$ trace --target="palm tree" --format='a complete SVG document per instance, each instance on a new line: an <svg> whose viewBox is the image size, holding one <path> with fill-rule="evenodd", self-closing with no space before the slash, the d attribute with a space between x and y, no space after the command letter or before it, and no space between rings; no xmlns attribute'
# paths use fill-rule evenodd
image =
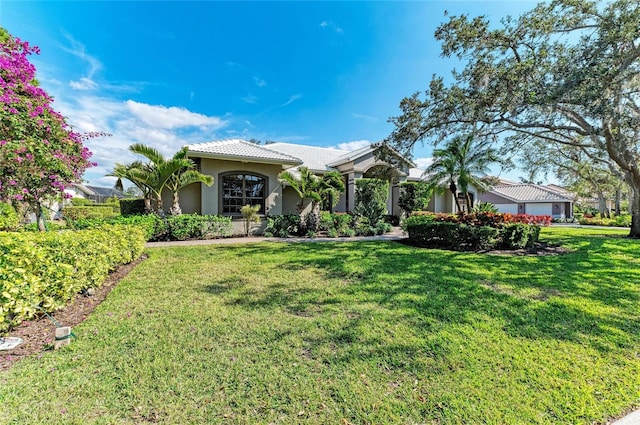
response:
<svg viewBox="0 0 640 425"><path fill-rule="evenodd" d="M473 133L465 136L456 136L448 142L443 149L436 149L433 153L434 162L426 169L425 174L429 176L428 181L433 188L442 187L442 182L448 182L448 188L454 197L458 213L463 211L457 196L458 190L464 195L467 211L471 211L473 204L469 191L469 186L473 185L480 190L487 190L487 183L478 176L486 174L489 170L489 164L502 162L496 149L492 148L488 142L474 142Z"/></svg>
<svg viewBox="0 0 640 425"><path fill-rule="evenodd" d="M130 151L143 156L149 160L146 164L139 161L129 164L116 164L113 172L108 175L129 179L136 186L141 189L145 197L145 209L151 211L151 198L155 198L156 206L155 212L163 217L164 211L162 193L165 188L169 189L172 193L172 206L170 210L171 214L181 214L178 191L190 183L202 182L210 186L213 182L213 177L198 172L193 161L187 158L187 148L183 147L171 158L167 160L158 150L143 144L134 144L129 147Z"/></svg>
<svg viewBox="0 0 640 425"><path fill-rule="evenodd" d="M315 189L317 184L317 177L306 167L303 166L298 169L298 176L288 171L285 171L279 174L278 178L283 181L295 191L300 198L300 200L297 205L298 213L301 215L303 211L305 199L310 199L314 202L321 202L322 199Z"/></svg>
<svg viewBox="0 0 640 425"><path fill-rule="evenodd" d="M133 183L141 192L143 196L145 208L145 213L149 213L152 211L151 204L151 192L149 188L142 180L137 180L140 174L137 170L144 169L144 164L140 161L134 161L134 162L127 164L116 163L112 172L106 175L108 176L117 177L116 187L122 187L122 180L125 179Z"/></svg>
<svg viewBox="0 0 640 425"><path fill-rule="evenodd" d="M170 215L180 215L182 212L179 202L179 191L183 188L191 184L200 182L210 186L214 183L214 179L212 176L203 174L195 169L195 163L187 157L188 148L185 146L173 155L172 161L186 161L190 164L183 168L173 175L168 181L166 186L172 193L172 205L170 209Z"/></svg>
<svg viewBox="0 0 640 425"><path fill-rule="evenodd" d="M311 210L307 217L306 221L311 230L316 230L319 220L320 204L325 203L333 206L338 197L345 189L344 182L340 173L336 171L331 171L326 173L320 177L315 175L306 167L301 167L298 169L299 177L290 172L286 171L279 174L279 179L285 182L296 191L301 199L297 205L298 214L302 216L305 199L311 199Z"/></svg>

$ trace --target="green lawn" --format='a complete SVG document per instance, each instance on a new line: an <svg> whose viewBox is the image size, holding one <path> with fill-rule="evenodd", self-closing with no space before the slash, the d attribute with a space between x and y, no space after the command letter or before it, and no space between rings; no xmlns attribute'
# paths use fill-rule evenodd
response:
<svg viewBox="0 0 640 425"><path fill-rule="evenodd" d="M575 249L573 254L543 257L512 257L417 249L393 242L368 242L293 244L272 243L149 249L150 257L127 276L82 326L73 329L78 337L68 349L27 359L0 375L0 423L164 423L457 424L601 423L640 403L640 242L623 238L624 231L544 228L542 237Z"/></svg>

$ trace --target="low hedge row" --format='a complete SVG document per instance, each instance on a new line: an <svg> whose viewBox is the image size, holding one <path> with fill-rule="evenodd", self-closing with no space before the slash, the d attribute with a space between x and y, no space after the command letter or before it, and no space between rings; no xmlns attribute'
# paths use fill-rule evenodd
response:
<svg viewBox="0 0 640 425"><path fill-rule="evenodd" d="M496 227L504 224L515 223L519 223L546 226L550 225L552 221L552 217L547 215L538 215L484 212L474 213L462 213L455 214L445 213L436 213L425 211L418 211L413 213L404 221L411 220L417 220L417 222L444 222L459 223L476 226L485 226Z"/></svg>
<svg viewBox="0 0 640 425"><path fill-rule="evenodd" d="M92 204L94 205L72 206L65 206L62 211L63 217L67 220L90 219L100 219L116 217L120 215L120 208L118 204Z"/></svg>
<svg viewBox="0 0 640 425"><path fill-rule="evenodd" d="M422 223L410 223L404 227L408 233L410 243L417 246L439 248L462 251L470 251L494 249L519 249L533 246L538 239L540 230L540 226L520 223L505 224L497 227L470 225L460 223L442 222L432 222Z"/></svg>
<svg viewBox="0 0 640 425"><path fill-rule="evenodd" d="M588 217L584 216L578 221L582 225L612 226L617 227L631 227L631 220L632 216L629 214L622 214L624 215L616 216L611 218L601 217Z"/></svg>
<svg viewBox="0 0 640 425"><path fill-rule="evenodd" d="M377 226L371 226L366 218L352 214L346 213L333 213L326 211L322 211L319 217L317 230L321 232L326 232L326 237L342 237L367 236L378 235L383 234L391 230L392 225L384 221L380 221ZM312 237L317 236L315 232L307 230L299 215L291 214L285 215L274 215L267 217L267 225L263 234L267 237L310 236Z"/></svg>
<svg viewBox="0 0 640 425"><path fill-rule="evenodd" d="M230 217L207 215L186 214L175 216L168 216L164 218L151 214L152 215L120 216L108 219L89 219L67 220L67 225L74 229L88 229L100 226L104 224L120 224L137 226L143 231L147 241L183 240L192 239L211 239L227 237L231 236L233 232L232 221Z"/></svg>
<svg viewBox="0 0 640 425"><path fill-rule="evenodd" d="M42 310L50 312L60 308L76 294L86 289L101 286L110 271L119 265L128 263L139 257L144 247L145 240L142 231L134 226L105 225L96 229L77 231L47 232L0 232L0 280L2 287L0 294L0 331L34 317Z"/></svg>

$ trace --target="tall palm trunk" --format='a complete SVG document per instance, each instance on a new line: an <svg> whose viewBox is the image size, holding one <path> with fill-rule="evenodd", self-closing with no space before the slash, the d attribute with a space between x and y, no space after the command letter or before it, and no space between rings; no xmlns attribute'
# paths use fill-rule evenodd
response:
<svg viewBox="0 0 640 425"><path fill-rule="evenodd" d="M454 181L452 179L450 182L449 189L452 194L454 198L457 209L457 212L462 212L462 209L459 202L457 195L457 187Z"/></svg>
<svg viewBox="0 0 640 425"><path fill-rule="evenodd" d="M179 201L179 195L177 191L173 193L172 200L172 205L169 211L171 215L180 215L183 213L182 212Z"/></svg>

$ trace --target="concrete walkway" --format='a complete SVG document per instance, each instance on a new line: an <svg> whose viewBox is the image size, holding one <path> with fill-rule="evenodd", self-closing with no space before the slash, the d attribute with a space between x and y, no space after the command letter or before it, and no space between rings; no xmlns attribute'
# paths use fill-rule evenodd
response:
<svg viewBox="0 0 640 425"><path fill-rule="evenodd" d="M246 237L236 237L205 240L172 241L166 242L147 242L145 246L148 248L205 245L236 244L248 243L271 242L303 243L320 242L344 242L367 241L384 241L401 240L406 238L400 227L394 227L391 232L377 236L367 236L345 237L332 238L324 237L309 238L303 237L293 237L283 238L256 236Z"/></svg>

